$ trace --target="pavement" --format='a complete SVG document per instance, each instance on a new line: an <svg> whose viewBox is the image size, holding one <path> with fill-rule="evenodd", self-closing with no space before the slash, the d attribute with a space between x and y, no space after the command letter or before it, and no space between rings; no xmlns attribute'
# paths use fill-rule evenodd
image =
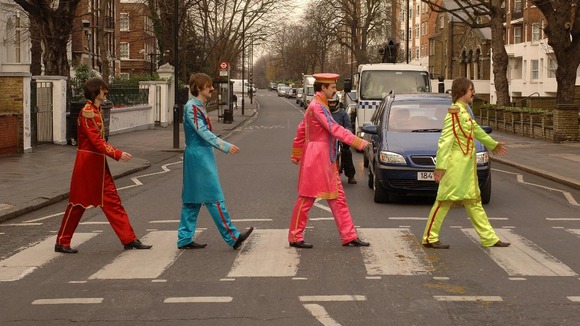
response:
<svg viewBox="0 0 580 326"><path fill-rule="evenodd" d="M5 155L0 156L0 222L5 221L68 198L69 186L76 153L76 147L67 145L44 144L33 148L31 153ZM580 143L565 143L557 144L542 140L495 131L491 135L495 140L505 142L509 150L506 156L491 156L493 161L509 165L530 173L541 176L576 189L580 189ZM179 148L174 148L173 125L166 128L159 127L109 136L109 141L112 145L133 155L133 159L127 162L118 162L108 158L109 165L114 178L125 176L146 169L153 164L158 163L184 149L183 129L179 133ZM240 107L234 111L233 123L224 123L222 119L218 119L218 111L214 110L208 113L216 134L226 137L238 127L256 115L260 111L259 98L251 103L246 97L243 116Z"/></svg>

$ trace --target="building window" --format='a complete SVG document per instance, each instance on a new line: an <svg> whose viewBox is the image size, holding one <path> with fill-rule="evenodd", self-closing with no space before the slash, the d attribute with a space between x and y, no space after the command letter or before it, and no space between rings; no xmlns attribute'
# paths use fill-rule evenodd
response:
<svg viewBox="0 0 580 326"><path fill-rule="evenodd" d="M513 28L514 38L514 44L517 44L522 42L522 28L521 26L517 26Z"/></svg>
<svg viewBox="0 0 580 326"><path fill-rule="evenodd" d="M522 0L514 0L514 13L521 13L522 11Z"/></svg>
<svg viewBox="0 0 580 326"><path fill-rule="evenodd" d="M120 31L129 31L129 14L127 13L120 13Z"/></svg>
<svg viewBox="0 0 580 326"><path fill-rule="evenodd" d="M419 60L420 56L420 51L419 47L416 47L415 50L415 54L416 60Z"/></svg>
<svg viewBox="0 0 580 326"><path fill-rule="evenodd" d="M539 61L537 60L531 60L531 79L534 80L538 80L539 78Z"/></svg>
<svg viewBox="0 0 580 326"><path fill-rule="evenodd" d="M417 4L416 7L416 16L420 16L420 4Z"/></svg>
<svg viewBox="0 0 580 326"><path fill-rule="evenodd" d="M557 60L554 58L548 58L548 78L556 78L556 70L558 65L557 64Z"/></svg>
<svg viewBox="0 0 580 326"><path fill-rule="evenodd" d="M443 29L444 27L445 19L444 21L445 17L443 15L439 17L439 29Z"/></svg>
<svg viewBox="0 0 580 326"><path fill-rule="evenodd" d="M431 39L429 45L429 53L431 56L435 55L435 40L433 39Z"/></svg>
<svg viewBox="0 0 580 326"><path fill-rule="evenodd" d="M420 26L419 24L415 24L415 37L418 38L420 37Z"/></svg>
<svg viewBox="0 0 580 326"><path fill-rule="evenodd" d="M538 41L542 38L541 35L541 27L540 23L533 23L532 26L532 41Z"/></svg>
<svg viewBox="0 0 580 326"><path fill-rule="evenodd" d="M119 47L120 57L122 59L130 59L129 52L129 44L127 43L120 43Z"/></svg>

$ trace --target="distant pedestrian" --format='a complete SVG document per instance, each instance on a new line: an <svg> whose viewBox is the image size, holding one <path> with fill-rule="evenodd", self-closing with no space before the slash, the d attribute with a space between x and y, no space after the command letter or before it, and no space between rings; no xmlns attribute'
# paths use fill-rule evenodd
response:
<svg viewBox="0 0 580 326"><path fill-rule="evenodd" d="M341 238L342 246L370 246L368 242L362 241L358 236L352 220L336 164L338 152L338 140L361 150L370 144L366 141L355 136L351 132L340 125L333 119L328 107L328 101L336 94L336 82L339 76L335 74L322 73L313 75L315 79L314 87L315 95L308 107L297 129L291 156L292 162L300 165L298 181L298 197L293 210L288 236L289 246L299 248L313 248L312 244L305 242L303 234L308 220L308 214L317 197L326 200L332 212Z"/></svg>
<svg viewBox="0 0 580 326"><path fill-rule="evenodd" d="M439 183L437 197L428 218L422 240L423 245L428 248L441 249L448 249L449 245L441 243L439 239L439 233L444 219L450 208L454 205L464 206L472 224L480 238L481 244L485 247L508 247L510 243L500 241L493 229L483 208L478 184L475 140L479 141L487 148L492 150L494 154L503 155L509 152L503 143L494 141L472 118L467 108L473 101L475 94L473 81L463 77L455 79L452 84L452 105L449 109L444 121L443 129L439 140L434 175L435 182Z"/></svg>
<svg viewBox="0 0 580 326"><path fill-rule="evenodd" d="M193 241L199 212L202 205L205 205L225 242L235 249L239 248L252 232L253 226L241 234L232 223L226 207L224 197L219 179L213 147L225 153L237 154L240 150L237 146L224 141L212 132L212 126L205 109L205 104L211 97L214 90L211 77L202 73L192 74L189 80L189 88L194 97L187 102L184 109L184 128L186 145L184 155L182 206L177 245L179 249L201 249L207 245Z"/></svg>
<svg viewBox="0 0 580 326"><path fill-rule="evenodd" d="M232 101L233 105L232 103L234 109L237 109L238 108L237 103L238 98L237 98L236 94L232 92L232 98L231 96Z"/></svg>
<svg viewBox="0 0 580 326"><path fill-rule="evenodd" d="M351 150L349 145L341 142L339 144L340 150L340 154L338 160L338 167L340 173L344 172L348 179L348 184L357 184L355 177L356 171L353 163L352 154ZM338 96L335 94L333 98L328 100L329 109L332 114L334 120L339 124L348 130L352 132L352 128L349 116L343 108L341 103L339 103Z"/></svg>
<svg viewBox="0 0 580 326"><path fill-rule="evenodd" d="M83 88L87 101L78 118L78 148L71 182L69 200L56 240L55 251L63 253L75 253L79 251L70 247L72 237L86 208L100 206L113 229L126 249L150 249L152 245L146 245L137 239L126 212L122 204L108 166L106 155L116 160L128 161L132 158L131 154L120 150L107 143L104 138L104 127L101 109L101 105L108 93L108 86L102 79L94 78L87 81Z"/></svg>

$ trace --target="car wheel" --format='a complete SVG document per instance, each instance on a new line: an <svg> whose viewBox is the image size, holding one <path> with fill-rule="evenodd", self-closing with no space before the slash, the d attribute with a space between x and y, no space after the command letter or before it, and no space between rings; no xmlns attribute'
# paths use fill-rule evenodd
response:
<svg viewBox="0 0 580 326"><path fill-rule="evenodd" d="M491 198L491 186L492 182L491 178L491 174L490 174L486 183L480 188L480 192L481 198L483 204L487 204L490 202Z"/></svg>
<svg viewBox="0 0 580 326"><path fill-rule="evenodd" d="M386 203L390 202L390 198L389 194L382 186L379 181L379 178L376 177L377 173L376 174L377 169L375 169L375 174L373 186L374 194L374 202L377 203Z"/></svg>

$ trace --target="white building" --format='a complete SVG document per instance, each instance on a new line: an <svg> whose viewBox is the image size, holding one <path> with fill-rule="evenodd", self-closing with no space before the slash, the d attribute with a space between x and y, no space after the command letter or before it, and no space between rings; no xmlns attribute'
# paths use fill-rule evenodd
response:
<svg viewBox="0 0 580 326"><path fill-rule="evenodd" d="M26 12L17 4L10 0L0 0L0 35L1 39L0 46L0 72L30 72L31 55L30 53L31 44L28 29L28 20Z"/></svg>

